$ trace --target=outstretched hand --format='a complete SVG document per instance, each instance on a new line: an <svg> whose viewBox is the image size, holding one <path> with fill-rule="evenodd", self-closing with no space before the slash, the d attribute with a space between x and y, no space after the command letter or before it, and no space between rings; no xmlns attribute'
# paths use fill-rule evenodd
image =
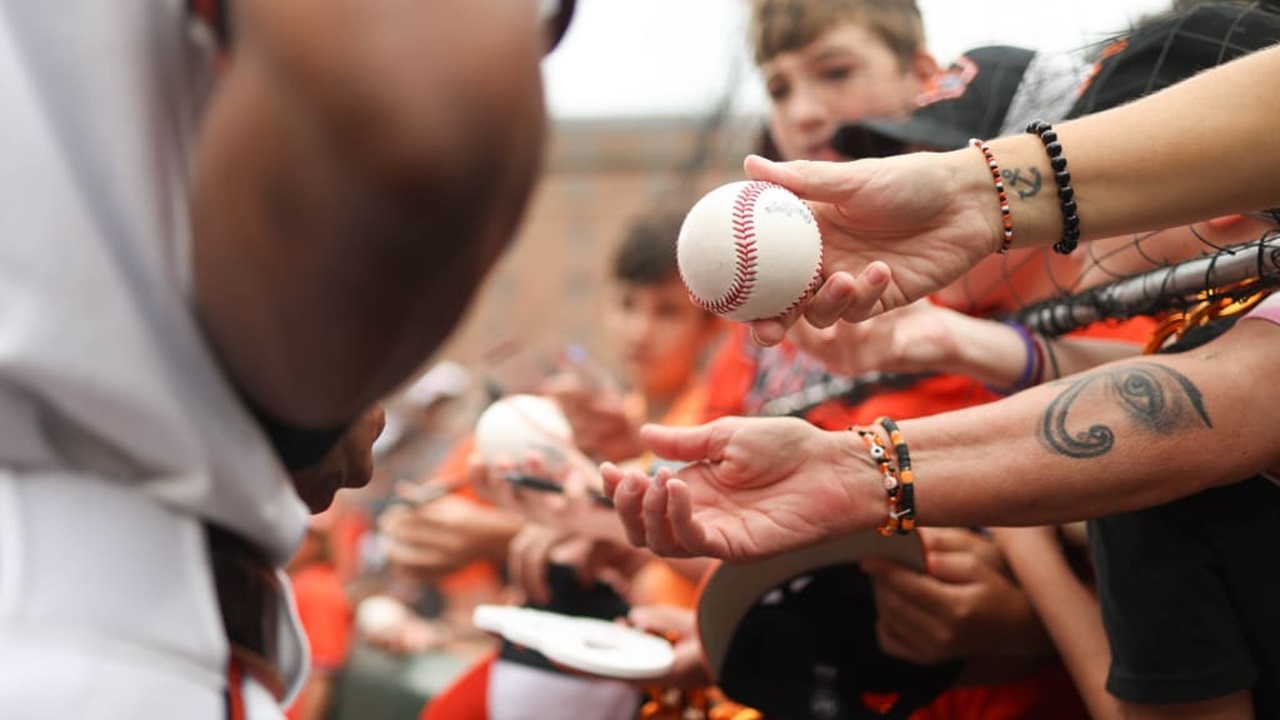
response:
<svg viewBox="0 0 1280 720"><path fill-rule="evenodd" d="M781 341L788 329L801 315L816 327L826 327L840 320L855 322L907 304L948 285L998 247L1002 231L992 225L993 196L959 191L953 164L941 161L937 153L921 154L840 163L807 161L776 163L750 155L743 166L749 178L781 184L809 203L822 231L824 282L810 299L782 318L753 322L753 333L759 343L771 345Z"/></svg>
<svg viewBox="0 0 1280 720"><path fill-rule="evenodd" d="M817 542L832 535L869 529L883 520L884 502L879 478L855 436L823 431L799 419L729 417L702 426L679 428L650 425L642 429L642 437L660 458L689 463L675 472L664 466L653 476L607 464L601 467L607 493L612 498L630 541L665 556L708 556L737 561L758 559Z"/></svg>
<svg viewBox="0 0 1280 720"><path fill-rule="evenodd" d="M926 299L917 301L893 311L856 324L840 323L824 328L817 328L806 322L799 322L791 328L789 336L794 344L807 354L823 362L833 372L852 377L872 372L901 373L944 371L959 353L956 334L950 321L956 312L936 305Z"/></svg>

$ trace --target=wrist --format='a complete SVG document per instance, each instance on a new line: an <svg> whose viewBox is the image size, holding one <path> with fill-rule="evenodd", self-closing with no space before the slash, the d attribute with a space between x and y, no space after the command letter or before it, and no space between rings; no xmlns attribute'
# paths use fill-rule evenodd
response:
<svg viewBox="0 0 1280 720"><path fill-rule="evenodd" d="M992 177L990 165L980 149L970 146L945 154L950 166L954 196L963 207L957 210L955 217L974 217L975 230L971 235L975 240L976 245L973 249L983 255L999 253L1004 244L1004 219L1000 202L992 189ZM1016 232L1013 241L1018 241Z"/></svg>
<svg viewBox="0 0 1280 720"><path fill-rule="evenodd" d="M1025 133L1000 138L989 142L992 151L1000 161L1007 180L1009 205L1014 228L1013 244L1017 247L1030 247L1048 245L1059 239L1062 233L1062 218L1057 187L1052 166L1039 137ZM996 205L992 199L989 204Z"/></svg>
<svg viewBox="0 0 1280 720"><path fill-rule="evenodd" d="M842 490L839 516L843 532L866 532L884 524L887 511L884 486L880 469L868 454L864 443L855 431L826 431L827 438L831 445L834 461L827 464L834 476L834 485Z"/></svg>
<svg viewBox="0 0 1280 720"><path fill-rule="evenodd" d="M1000 395L1009 395L1043 382L1045 361L1041 338L1026 327L1016 322L997 323L993 321L972 319L973 323L981 325L975 338L966 343L965 350L971 354L973 365L968 374L983 382L990 391Z"/></svg>
<svg viewBox="0 0 1280 720"><path fill-rule="evenodd" d="M947 308L940 308L938 316L947 336L947 341L934 343L941 353L941 360L933 370L975 378L987 383L992 363L1000 351L991 335L984 334L993 321L978 318Z"/></svg>

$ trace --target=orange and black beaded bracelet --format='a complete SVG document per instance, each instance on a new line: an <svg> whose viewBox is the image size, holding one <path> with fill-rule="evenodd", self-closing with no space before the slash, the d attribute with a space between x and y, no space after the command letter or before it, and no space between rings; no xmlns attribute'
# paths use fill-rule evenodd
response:
<svg viewBox="0 0 1280 720"><path fill-rule="evenodd" d="M886 525L880 529L882 534L908 534L915 528L914 476L907 444L904 436L896 422L885 415L875 420L889 436L893 449L897 466L897 480L899 487L898 492L891 496L892 507Z"/></svg>

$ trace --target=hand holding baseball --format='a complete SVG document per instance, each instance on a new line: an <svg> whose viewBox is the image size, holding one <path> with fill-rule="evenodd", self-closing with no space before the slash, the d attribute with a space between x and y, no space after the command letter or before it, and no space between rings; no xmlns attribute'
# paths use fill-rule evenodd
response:
<svg viewBox="0 0 1280 720"><path fill-rule="evenodd" d="M782 317L752 323L757 342L770 345L781 341L787 329L801 314L816 327L826 327L839 320L855 322L906 304L948 285L1000 245L999 209L993 193L981 192L985 167L971 149L941 155L919 154L842 163L804 161L774 163L754 155L747 158L744 167L749 178L781 185L808 202L823 236L823 284L806 300Z"/></svg>

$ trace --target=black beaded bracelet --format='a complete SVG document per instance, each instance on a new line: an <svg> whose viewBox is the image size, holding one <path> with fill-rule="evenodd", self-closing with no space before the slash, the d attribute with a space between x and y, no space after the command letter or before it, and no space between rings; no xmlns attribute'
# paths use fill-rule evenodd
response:
<svg viewBox="0 0 1280 720"><path fill-rule="evenodd" d="M1026 131L1039 137L1043 143L1050 160L1057 186L1063 220L1063 236L1053 247L1054 251L1061 254L1070 254L1077 246L1080 233L1076 202L1074 198L1074 191L1070 183L1071 178L1061 144L1051 124L1042 120L1035 120L1028 124Z"/></svg>

